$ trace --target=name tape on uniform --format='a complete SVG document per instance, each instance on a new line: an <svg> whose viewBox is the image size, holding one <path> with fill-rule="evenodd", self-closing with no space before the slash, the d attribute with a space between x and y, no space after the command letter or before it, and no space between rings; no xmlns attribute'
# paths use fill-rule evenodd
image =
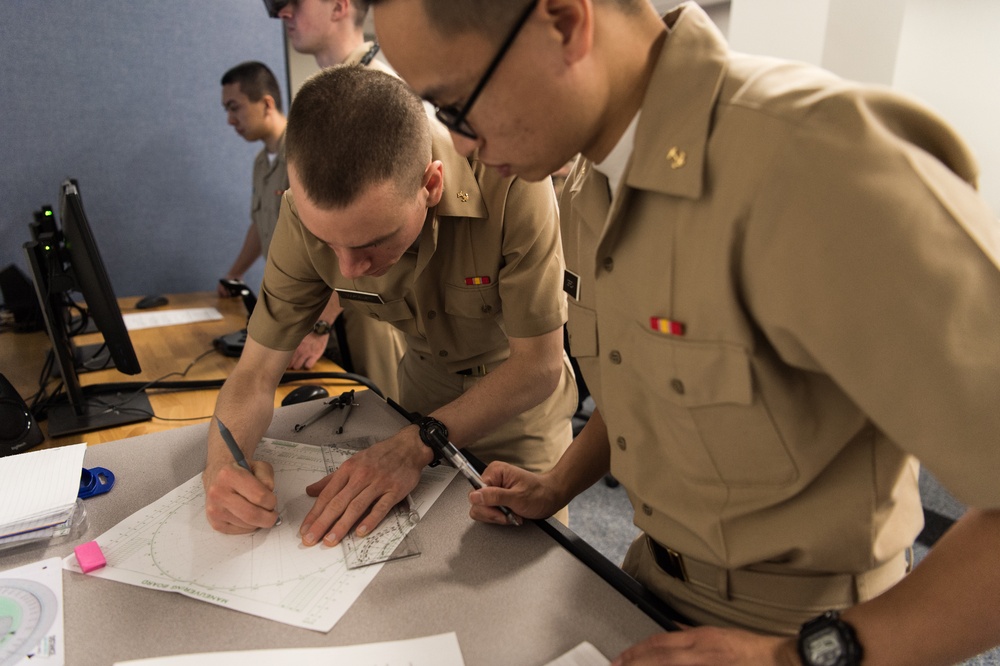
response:
<svg viewBox="0 0 1000 666"><path fill-rule="evenodd" d="M335 288L334 290L342 300L350 300L368 303L384 304L382 297L377 293Z"/></svg>

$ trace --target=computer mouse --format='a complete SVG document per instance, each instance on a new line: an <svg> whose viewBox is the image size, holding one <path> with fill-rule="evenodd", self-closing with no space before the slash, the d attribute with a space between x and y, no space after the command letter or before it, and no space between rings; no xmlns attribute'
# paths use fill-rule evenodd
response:
<svg viewBox="0 0 1000 666"><path fill-rule="evenodd" d="M147 309L166 305L170 302L167 297L162 295L155 294L151 295L148 295L140 299L134 306L138 309Z"/></svg>
<svg viewBox="0 0 1000 666"><path fill-rule="evenodd" d="M280 405L285 406L323 398L329 397L329 393L324 387L316 385L302 385L290 391L282 401Z"/></svg>

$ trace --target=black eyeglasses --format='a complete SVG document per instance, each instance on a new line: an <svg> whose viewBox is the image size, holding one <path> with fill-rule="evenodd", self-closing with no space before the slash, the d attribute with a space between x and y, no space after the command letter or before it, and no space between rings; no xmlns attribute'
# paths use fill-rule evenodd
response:
<svg viewBox="0 0 1000 666"><path fill-rule="evenodd" d="M448 129L473 140L478 139L478 135L468 123L466 117L474 103L488 82L497 67L513 43L525 23L537 5L538 0L532 0L519 18L497 54L486 70L479 82L461 109L454 105L442 106L435 104L436 116Z"/></svg>

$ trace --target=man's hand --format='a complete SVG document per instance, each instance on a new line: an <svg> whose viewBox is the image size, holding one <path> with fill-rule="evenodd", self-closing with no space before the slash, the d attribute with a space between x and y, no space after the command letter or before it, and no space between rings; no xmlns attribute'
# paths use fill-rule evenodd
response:
<svg viewBox="0 0 1000 666"><path fill-rule="evenodd" d="M795 666L799 663L793 639L758 634L743 630L704 626L692 628L684 628L680 631L656 634L642 642L626 650L613 661L614 666L666 665L714 666L719 664L757 666L767 665L784 666Z"/></svg>
<svg viewBox="0 0 1000 666"><path fill-rule="evenodd" d="M302 369L310 370L322 356L326 349L329 338L329 334L319 335L310 331L303 339L298 346L293 355L288 368L295 370Z"/></svg>
<svg viewBox="0 0 1000 666"><path fill-rule="evenodd" d="M260 461L250 461L253 475L232 462L215 469L206 469L202 478L206 493L206 515L210 524L215 530L228 534L246 534L260 528L273 527L278 517L276 510L277 497L274 491L273 469L270 464Z"/></svg>
<svg viewBox="0 0 1000 666"><path fill-rule="evenodd" d="M566 503L555 490L548 474L536 474L504 462L492 462L484 471L482 478L488 487L470 492L469 499L471 506L470 517L478 521L499 524L509 524L505 515L496 507L505 506L521 517L537 519L547 518L562 508Z"/></svg>
<svg viewBox="0 0 1000 666"><path fill-rule="evenodd" d="M318 498L303 521L300 532L304 546L312 546L322 539L323 545L334 546L342 540L357 522L356 532L360 537L369 534L398 502L418 485L422 469L434 458L432 452L420 441L417 427L409 426L392 437L355 454L336 471L307 487L307 494Z"/></svg>

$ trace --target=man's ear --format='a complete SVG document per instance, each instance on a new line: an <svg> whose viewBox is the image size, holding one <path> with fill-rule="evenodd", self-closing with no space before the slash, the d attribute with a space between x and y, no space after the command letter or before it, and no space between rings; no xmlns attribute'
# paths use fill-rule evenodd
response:
<svg viewBox="0 0 1000 666"><path fill-rule="evenodd" d="M331 0L331 21L337 21L345 18L350 18L351 3L350 0Z"/></svg>
<svg viewBox="0 0 1000 666"><path fill-rule="evenodd" d="M592 0L542 0L536 11L547 23L559 39L567 64L576 63L592 50L594 29Z"/></svg>
<svg viewBox="0 0 1000 666"><path fill-rule="evenodd" d="M265 113L269 113L277 110L277 106L275 101L273 97L269 94L264 94L261 98L265 105Z"/></svg>
<svg viewBox="0 0 1000 666"><path fill-rule="evenodd" d="M444 170L442 161L434 160L429 163L425 170L422 182L422 187L427 193L427 199L426 204L429 209L435 206L440 202L443 195L444 182L443 175Z"/></svg>

